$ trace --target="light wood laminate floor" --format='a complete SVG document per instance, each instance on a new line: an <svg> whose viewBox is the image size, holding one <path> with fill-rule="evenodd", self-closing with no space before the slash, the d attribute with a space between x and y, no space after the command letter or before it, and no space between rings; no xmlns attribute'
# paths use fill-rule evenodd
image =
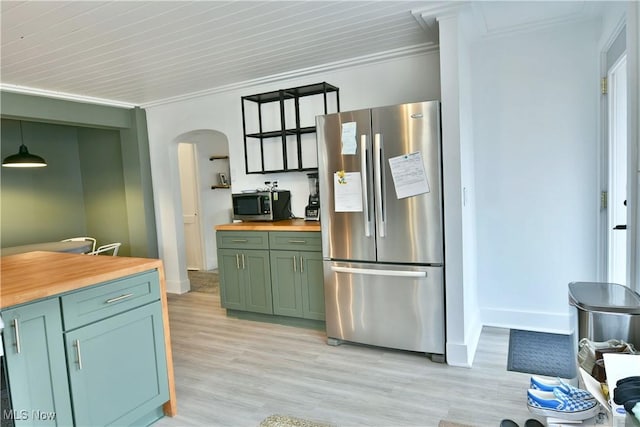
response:
<svg viewBox="0 0 640 427"><path fill-rule="evenodd" d="M286 415L343 426L437 426L440 420L444 420L477 426L498 426L501 419L510 418L522 425L531 416L526 407L525 399L529 375L507 371L508 330L489 328L483 330L472 369L460 368L432 362L422 354L349 344L334 347L326 344L326 336L323 331L229 318L220 306L218 294L192 292L182 295L170 295L168 300L179 415L173 418L164 417L154 426L258 426L261 420L273 414Z"/></svg>

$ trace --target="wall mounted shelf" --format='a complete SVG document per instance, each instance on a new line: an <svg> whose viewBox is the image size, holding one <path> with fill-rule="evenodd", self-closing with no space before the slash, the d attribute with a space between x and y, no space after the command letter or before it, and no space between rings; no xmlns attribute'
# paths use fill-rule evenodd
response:
<svg viewBox="0 0 640 427"><path fill-rule="evenodd" d="M332 112L339 112L339 88L324 82L241 97L245 156L245 170L247 174L261 174L297 171L317 171L317 162L311 162L302 155L305 151L313 153L305 157L314 157L317 151L315 138L304 138L305 135L315 134L316 130L315 126L302 126L303 119L315 123L315 116ZM305 99L301 107L301 98L317 96L317 98ZM268 123L269 112L272 122Z"/></svg>
<svg viewBox="0 0 640 427"><path fill-rule="evenodd" d="M229 165L227 165L224 172L219 172L218 175L219 184L213 185L212 184L211 189L230 189L230 182ZM222 160L229 160L229 155L213 155L209 157L209 161Z"/></svg>

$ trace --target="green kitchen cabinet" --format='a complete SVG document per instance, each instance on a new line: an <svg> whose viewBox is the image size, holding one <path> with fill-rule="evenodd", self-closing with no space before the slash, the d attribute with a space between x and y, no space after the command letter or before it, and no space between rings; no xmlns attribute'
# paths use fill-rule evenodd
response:
<svg viewBox="0 0 640 427"><path fill-rule="evenodd" d="M269 232L269 239L271 254L272 281L273 287L274 313L287 316L301 317L307 319L324 320L324 291L320 232Z"/></svg>
<svg viewBox="0 0 640 427"><path fill-rule="evenodd" d="M133 425L146 415L158 410L169 399L168 391L167 368L164 347L162 318L160 301L154 302L84 326L65 333L65 339L70 386L76 425L83 426L114 425Z"/></svg>
<svg viewBox="0 0 640 427"><path fill-rule="evenodd" d="M271 314L273 313L272 299L272 286L270 278L270 272L269 255L268 251L256 250L248 250L241 253L245 292L246 304L246 310L248 311Z"/></svg>
<svg viewBox="0 0 640 427"><path fill-rule="evenodd" d="M302 283L303 309L303 317L308 319L325 320L325 299L324 288L323 261L321 252L306 252L304 255L304 270L302 275L301 273Z"/></svg>
<svg viewBox="0 0 640 427"><path fill-rule="evenodd" d="M299 252L295 251L271 251L270 255L273 302L274 314L296 317L302 317L302 285L299 271L302 267L303 262L300 259Z"/></svg>
<svg viewBox="0 0 640 427"><path fill-rule="evenodd" d="M218 259L221 301L222 306L229 309L268 314L273 314L271 280L268 245L268 234L264 232L229 232L223 231L216 234L218 246Z"/></svg>
<svg viewBox="0 0 640 427"><path fill-rule="evenodd" d="M234 231L222 230L215 233L218 247L218 263L220 282L221 305L227 309L253 312L317 320L324 320L324 291L320 233L303 231Z"/></svg>
<svg viewBox="0 0 640 427"><path fill-rule="evenodd" d="M3 333L12 412L3 412L4 418L13 418L17 426L57 426L147 425L163 416L163 404L169 400L169 383L158 270L149 271L131 275L2 310L2 316L7 324Z"/></svg>
<svg viewBox="0 0 640 427"><path fill-rule="evenodd" d="M245 250L241 251L229 249L219 249L219 256L220 288L222 305L226 308L269 314L273 313L270 275L269 252L265 250Z"/></svg>
<svg viewBox="0 0 640 427"><path fill-rule="evenodd" d="M246 306L245 301L244 283L243 276L243 271L240 267L239 251L235 249L222 249L218 248L218 255L219 277L221 305L227 309L244 310Z"/></svg>
<svg viewBox="0 0 640 427"><path fill-rule="evenodd" d="M274 314L320 320L325 320L324 307L324 293L322 263L322 257L320 252L289 251L283 250L275 250L270 253Z"/></svg>
<svg viewBox="0 0 640 427"><path fill-rule="evenodd" d="M57 297L32 303L1 311L6 325L4 332L5 357L13 410L11 414L3 413L3 418L13 417L16 426L68 426L73 424L62 333L62 323L60 310Z"/></svg>

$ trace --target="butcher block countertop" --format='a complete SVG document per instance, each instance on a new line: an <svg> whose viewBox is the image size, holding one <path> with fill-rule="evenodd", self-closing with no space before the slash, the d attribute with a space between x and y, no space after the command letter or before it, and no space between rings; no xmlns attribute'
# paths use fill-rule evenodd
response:
<svg viewBox="0 0 640 427"><path fill-rule="evenodd" d="M5 308L54 296L130 275L156 269L159 277L165 345L168 374L170 400L164 404L165 415L176 416L177 406L170 336L165 276L162 261L158 259L108 256L94 256L68 253L35 251L0 257L0 308Z"/></svg>
<svg viewBox="0 0 640 427"><path fill-rule="evenodd" d="M157 259L123 257L91 256L80 254L37 251L0 257L1 268L0 309L45 298L133 274L155 269L159 270L162 290L164 295L164 274L161 261Z"/></svg>
<svg viewBox="0 0 640 427"><path fill-rule="evenodd" d="M312 231L320 231L320 221L306 221L303 219L291 219L289 220L285 220L270 222L242 222L217 225L215 228L216 231Z"/></svg>

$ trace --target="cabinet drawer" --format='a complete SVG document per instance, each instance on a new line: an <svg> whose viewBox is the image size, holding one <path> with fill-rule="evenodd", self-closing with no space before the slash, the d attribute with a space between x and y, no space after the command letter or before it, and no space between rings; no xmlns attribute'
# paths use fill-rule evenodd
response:
<svg viewBox="0 0 640 427"><path fill-rule="evenodd" d="M241 249L269 249L269 243L268 232L252 231L239 232L233 231L216 231L217 246L218 248Z"/></svg>
<svg viewBox="0 0 640 427"><path fill-rule="evenodd" d="M160 291L158 274L156 270L101 284L90 288L72 293L61 297L64 330L70 330L114 315L160 299Z"/></svg>
<svg viewBox="0 0 640 427"><path fill-rule="evenodd" d="M288 250L311 251L321 251L321 236L320 232L270 232L269 237L270 249L275 250Z"/></svg>

